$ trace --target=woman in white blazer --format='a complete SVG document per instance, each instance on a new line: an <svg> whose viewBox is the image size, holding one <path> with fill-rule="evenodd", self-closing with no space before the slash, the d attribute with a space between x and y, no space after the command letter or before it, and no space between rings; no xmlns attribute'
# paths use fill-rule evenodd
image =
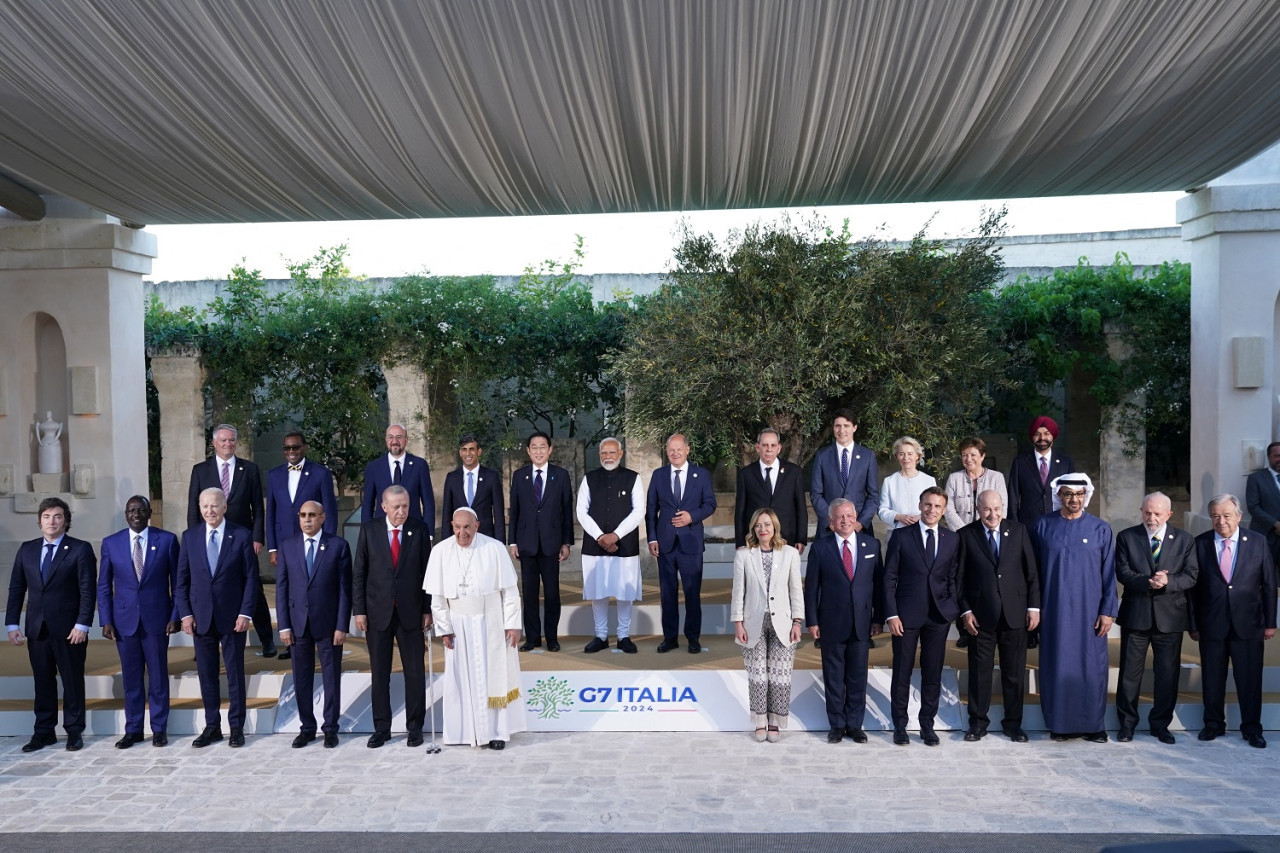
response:
<svg viewBox="0 0 1280 853"><path fill-rule="evenodd" d="M778 518L770 508L761 508L752 515L745 546L735 554L731 609L731 619L735 625L736 642L742 647L749 688L749 709L757 741L777 742L786 728L789 712L792 672L795 649L801 637L804 609L799 552L781 538Z"/></svg>

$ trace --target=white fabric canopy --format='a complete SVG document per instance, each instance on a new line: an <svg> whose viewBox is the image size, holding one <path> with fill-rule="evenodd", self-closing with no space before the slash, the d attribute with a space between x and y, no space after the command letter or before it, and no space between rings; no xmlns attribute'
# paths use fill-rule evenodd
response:
<svg viewBox="0 0 1280 853"><path fill-rule="evenodd" d="M1280 3L1263 0L571 0L0 0L0 175L39 192L65 195L131 221L175 223L638 211L916 201L1186 189L1205 182L1280 140Z"/></svg>

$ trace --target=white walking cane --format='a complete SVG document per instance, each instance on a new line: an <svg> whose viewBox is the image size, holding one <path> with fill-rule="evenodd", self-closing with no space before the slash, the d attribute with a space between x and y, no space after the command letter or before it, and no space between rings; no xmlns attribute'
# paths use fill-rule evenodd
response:
<svg viewBox="0 0 1280 853"><path fill-rule="evenodd" d="M434 625L423 632L426 639L429 682L431 686L430 714L431 718L431 742L425 751L429 754L436 754L441 752L441 748L436 741L436 688L434 675L433 654L433 645Z"/></svg>

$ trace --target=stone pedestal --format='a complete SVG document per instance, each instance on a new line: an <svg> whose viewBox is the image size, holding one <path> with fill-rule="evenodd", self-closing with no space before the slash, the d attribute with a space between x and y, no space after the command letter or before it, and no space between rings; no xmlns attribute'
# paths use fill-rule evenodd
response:
<svg viewBox="0 0 1280 853"><path fill-rule="evenodd" d="M205 433L205 407L203 389L205 376L198 351L182 349L151 353L151 376L157 391L160 413L161 469L161 493L165 529L178 533L187 528L188 492L192 467L206 458Z"/></svg>
<svg viewBox="0 0 1280 853"><path fill-rule="evenodd" d="M148 471L143 332L144 313L142 280L157 252L154 236L89 209L56 198L49 203L50 218L30 223L0 212L0 330L5 347L0 380L0 458L13 467L8 494L0 499L0 564L10 565L18 543L40 535L35 515L23 511L45 496L28 485L38 469L32 447L32 421L50 409L63 425L67 470L80 473L81 494L66 489L60 476L58 488L73 509L73 535L94 543L123 526L122 506L129 495L147 492Z"/></svg>
<svg viewBox="0 0 1280 853"><path fill-rule="evenodd" d="M1276 299L1280 291L1280 150L1278 146L1178 202L1178 215L1192 272L1191 415L1191 507L1186 524L1194 533L1208 529L1207 501L1218 493L1232 493L1244 501L1245 479L1250 472L1266 463L1262 448L1275 437L1278 413L1276 336L1280 318Z"/></svg>

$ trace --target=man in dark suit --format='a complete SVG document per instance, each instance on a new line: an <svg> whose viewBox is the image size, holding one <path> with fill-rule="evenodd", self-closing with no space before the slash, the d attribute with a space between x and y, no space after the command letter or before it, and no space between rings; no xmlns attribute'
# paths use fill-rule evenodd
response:
<svg viewBox="0 0 1280 853"><path fill-rule="evenodd" d="M1249 528L1264 535L1271 549L1273 563L1280 558L1280 442L1272 442L1266 448L1267 466L1249 475L1246 482L1246 504L1250 517Z"/></svg>
<svg viewBox="0 0 1280 853"><path fill-rule="evenodd" d="M885 558L884 609L886 626L892 635L893 663L891 703L895 745L907 745L908 702L916 654L919 647L921 676L919 722L921 738L928 747L941 744L933 726L940 699L942 669L950 624L959 614L957 598L957 576L959 568L959 535L941 525L947 502L946 491L933 485L922 492L919 505L920 517L917 524L893 530Z"/></svg>
<svg viewBox="0 0 1280 853"><path fill-rule="evenodd" d="M125 710L125 736L115 744L121 750L143 741L144 714L149 704L153 746L167 745L167 722L170 706L168 663L169 636L178 626L174 603L179 553L178 537L164 530L149 526L151 507L148 498L136 494L125 503L126 528L105 538L102 543L98 587L99 614L104 639L115 640L121 663Z"/></svg>
<svg viewBox="0 0 1280 853"><path fill-rule="evenodd" d="M182 536L175 593L175 606L184 632L193 638L206 727L192 743L197 749L222 740L218 652L221 648L228 686L230 746L237 749L245 744L243 728L246 716L246 696L243 654L256 592L261 588L251 532L226 520L227 504L222 489L215 487L200 492L197 503L204 522L187 530Z"/></svg>
<svg viewBox="0 0 1280 853"><path fill-rule="evenodd" d="M1051 482L1060 475L1075 472L1071 457L1052 450L1059 433L1058 425L1051 418L1042 415L1033 420L1028 431L1034 450L1015 456L1010 467L1008 485L1010 517L1029 528L1042 516L1053 511Z"/></svg>
<svg viewBox="0 0 1280 853"><path fill-rule="evenodd" d="M404 488L409 500L409 517L423 521L427 528L429 537L433 537L435 510L435 501L429 466L426 460L407 452L407 431L402 424L390 424L384 437L388 453L373 460L367 465L364 475L364 490L362 504L362 517L364 521L380 519L385 515L381 500L387 488L395 484Z"/></svg>
<svg viewBox="0 0 1280 853"><path fill-rule="evenodd" d="M271 566L277 566L277 552L280 543L300 533L298 510L306 501L317 501L322 505L326 519L323 526L326 533L335 534L337 529L337 509L333 476L328 467L307 458L308 447L301 432L290 432L284 437L283 448L285 463L270 470L267 476L266 505L266 534ZM288 659L292 651L286 646L279 654L280 659Z"/></svg>
<svg viewBox="0 0 1280 853"><path fill-rule="evenodd" d="M826 523L834 534L818 537L811 548L804 585L806 623L813 638L822 641L821 656L826 710L829 722L828 743L837 744L847 735L858 743L866 743L867 737L862 727L865 713L868 654L871 638L880 633L882 624L883 572L878 541L869 534L856 531L857 517L854 504L845 498L835 498L829 506Z"/></svg>
<svg viewBox="0 0 1280 853"><path fill-rule="evenodd" d="M461 506L469 506L479 518L479 532L506 544L507 536L504 497L499 473L494 469L481 465L482 449L474 435L462 435L459 440L459 453L462 463L460 467L447 473L445 480L441 514L443 531L445 520L451 520L456 509Z"/></svg>
<svg viewBox="0 0 1280 853"><path fill-rule="evenodd" d="M666 452L669 462L653 473L648 487L645 514L649 553L658 559L663 640L656 651L665 653L678 648L679 615L677 585L683 586L685 605L684 631L690 653L700 653L701 616L700 595L703 567L704 537L704 520L715 512L716 502L710 474L705 468L687 462L689 447L684 435L674 434L666 442Z"/></svg>
<svg viewBox="0 0 1280 853"><path fill-rule="evenodd" d="M519 560L521 575L521 592L525 641L518 649L525 652L541 647L544 633L549 651L560 652L558 633L561 610L559 579L559 564L568 558L573 540L573 510L572 487L568 470L548 463L552 450L551 438L544 432L535 432L527 438L525 448L531 462L513 472L510 486L509 545L511 556ZM538 612L540 585L544 599L543 613Z"/></svg>
<svg viewBox="0 0 1280 853"><path fill-rule="evenodd" d="M1153 654L1154 700L1148 719L1151 734L1167 745L1176 742L1169 730L1177 699L1183 632L1189 628L1188 592L1197 582L1199 567L1193 535L1167 524L1173 512L1169 497L1158 492L1145 496L1141 509L1143 523L1119 532L1116 545L1116 577L1124 592L1117 619L1122 628L1118 684L1115 703L1119 724L1118 741L1131 742L1138 720L1138 699L1148 646Z"/></svg>
<svg viewBox="0 0 1280 853"><path fill-rule="evenodd" d="M66 750L81 750L86 719L84 677L88 632L93 620L96 573L92 548L88 543L66 535L71 523L71 509L62 499L53 497L42 500L38 507L38 518L43 537L22 543L14 560L6 612L6 627L10 643L19 647L26 643L35 684L33 737L21 750L31 752L58 743L54 732L57 721L59 677L63 693L63 726L67 736ZM18 624L26 600L26 637Z"/></svg>
<svg viewBox="0 0 1280 853"><path fill-rule="evenodd" d="M834 443L820 449L814 457L810 487L810 498L821 529L829 515L829 505L835 498L844 498L852 501L857 509L856 530L871 534L873 521L879 508L879 481L875 454L864 446L855 444L854 438L858 425L852 414L846 411L839 411L833 416L832 427Z"/></svg>
<svg viewBox="0 0 1280 853"><path fill-rule="evenodd" d="M987 489L978 495L978 520L960 528L960 565L957 585L961 624L971 638L968 648L968 707L969 727L963 739L975 743L987 734L995 654L998 648L1001 674L1003 710L1002 731L1015 743L1029 740L1022 726L1028 630L1038 626L1040 601L1038 570L1028 530L1017 522L1003 520L1003 502L999 492Z"/></svg>
<svg viewBox="0 0 1280 853"><path fill-rule="evenodd" d="M1196 537L1199 577L1191 593L1191 639L1200 644L1204 722L1197 739L1207 742L1226 733L1225 694L1228 661L1233 672L1241 719L1240 732L1248 744L1256 748L1265 748L1261 718L1264 641L1275 637L1277 622L1277 583L1270 549L1261 535L1240 531L1241 509L1238 498L1227 493L1213 498L1207 506L1213 529Z"/></svg>
<svg viewBox="0 0 1280 853"><path fill-rule="evenodd" d="M426 706L425 695L424 632L431 624L430 597L424 593L423 583L431 546L430 531L424 520L410 517L411 496L403 486L388 486L382 497L383 517L362 523L353 565L352 604L356 627L366 634L372 678L371 694L374 731L366 746L377 749L389 741L392 718L390 687L393 642L399 649L404 679L407 746L422 746Z"/></svg>
<svg viewBox="0 0 1280 853"><path fill-rule="evenodd" d="M801 468L793 463L778 459L781 448L780 436L776 430L767 428L760 432L755 446L760 461L740 468L737 473L734 519L735 523L735 546L743 549L751 518L756 509L772 508L779 519L781 537L803 554L807 540L808 517Z"/></svg>
<svg viewBox="0 0 1280 853"><path fill-rule="evenodd" d="M291 746L301 748L316 738L316 719L314 713L314 686L315 660L318 653L322 670L324 701L324 746L331 749L338 745L338 723L341 707L341 678L342 648L350 624L352 585L352 559L347 541L324 529L326 514L322 504L307 500L298 510L300 533L280 541L277 580L277 610L281 641L286 648L297 647L292 663L300 729Z"/></svg>
<svg viewBox="0 0 1280 853"><path fill-rule="evenodd" d="M193 467L189 484L187 527L191 528L202 524L202 514L199 506L201 493L210 488L221 488L226 501L225 519L232 524L250 531L254 556L260 553L266 541L263 491L260 470L254 462L236 457L235 453L238 445L238 432L233 425L220 424L213 431L214 455ZM274 658L277 653L272 630L269 607L259 577L252 614L254 628L262 645L262 657Z"/></svg>

